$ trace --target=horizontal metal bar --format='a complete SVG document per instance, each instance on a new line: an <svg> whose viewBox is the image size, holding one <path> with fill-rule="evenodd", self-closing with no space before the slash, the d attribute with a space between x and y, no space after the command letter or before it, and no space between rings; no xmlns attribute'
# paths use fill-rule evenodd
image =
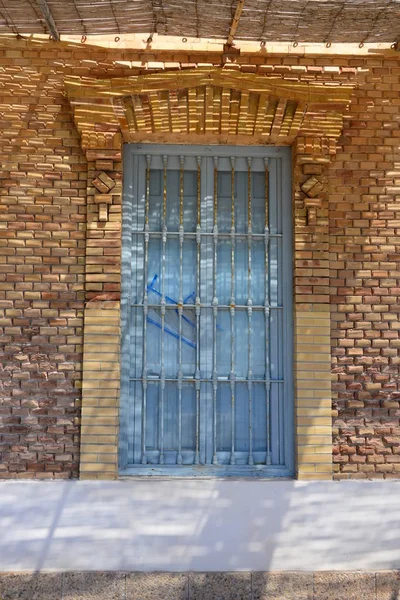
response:
<svg viewBox="0 0 400 600"><path fill-rule="evenodd" d="M208 465L159 465L155 464L149 465L138 465L129 465L120 472L121 477L134 475L152 477L163 476L178 477L208 478L212 479L222 477L228 477L244 479L252 479L256 480L264 478L285 477L293 477L293 472L285 466L257 465Z"/></svg>
<svg viewBox="0 0 400 600"><path fill-rule="evenodd" d="M178 231L174 230L158 231L154 231L148 230L146 233L143 229L137 230L133 229L133 235L149 235L151 237L163 238L161 237L178 237L182 234ZM233 238L248 239L250 233L246 232L222 232L218 231L217 237L223 239L229 239ZM184 231L183 235L184 239L192 238L195 239L200 235L202 237L215 237L216 233L203 231L195 232L188 232ZM264 240L266 233L251 233L251 239L255 239ZM269 233L268 238L282 238L284 234L280 233Z"/></svg>
<svg viewBox="0 0 400 600"><path fill-rule="evenodd" d="M216 378L203 378L187 377L183 376L181 379L177 378L170 378L166 377L162 378L157 375L153 376L149 375L146 377L130 377L129 381L138 381L142 382L145 381L149 383L176 383L179 381L183 383L212 383L216 381L219 383L225 383L230 384L231 382L229 375L223 377L219 376ZM248 383L261 384L269 383L272 384L283 384L285 380L265 379L259 379L254 377L254 375L250 381L247 377L239 377L235 376L235 383Z"/></svg>
<svg viewBox="0 0 400 600"><path fill-rule="evenodd" d="M264 311L267 307L271 310L282 310L284 306L273 306L265 307L265 305L252 305L252 311ZM178 311L180 305L176 304L166 304L164 307L165 310L173 310ZM248 305L241 305L235 304L234 306L236 310L248 311L249 307ZM156 304L147 303L147 309L160 309L162 305ZM188 309L195 310L197 305L191 304L183 304L182 307L184 309ZM230 305L225 305L218 304L218 309L229 310L233 307ZM211 309L216 305L209 304L205 304L201 303L199 308L207 308ZM129 306L136 308L141 308L145 305L137 303L133 303Z"/></svg>
<svg viewBox="0 0 400 600"><path fill-rule="evenodd" d="M168 147L168 153L169 157L174 156L178 157L183 153L187 156L193 156L212 157L216 156L220 158L226 158L236 154L238 158L243 158L243 153L231 147L226 146L204 145L172 145ZM265 158L275 158L284 155L290 155L290 148L286 148L282 146L246 146L246 156ZM165 145L152 145L150 150L148 144L139 143L130 145L134 154L149 154L160 157L165 153Z"/></svg>
<svg viewBox="0 0 400 600"><path fill-rule="evenodd" d="M187 466L200 463L194 463L195 455L195 450L192 449L182 448L182 464ZM166 448L164 452L165 456L165 465L174 466L177 462L178 452L176 448L172 449ZM150 448L146 450L147 465L158 464L158 460L160 452L158 449ZM235 450L235 458L238 466L247 466L249 453L248 451ZM216 464L225 465L230 464L231 451L217 451L219 462ZM261 466L266 464L267 451L256 451L254 453L255 465ZM200 464L210 464L209 462L203 463Z"/></svg>

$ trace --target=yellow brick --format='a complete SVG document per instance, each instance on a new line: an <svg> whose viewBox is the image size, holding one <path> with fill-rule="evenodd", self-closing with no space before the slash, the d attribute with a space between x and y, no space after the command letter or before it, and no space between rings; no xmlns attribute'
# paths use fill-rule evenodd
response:
<svg viewBox="0 0 400 600"><path fill-rule="evenodd" d="M105 472L103 471L112 472L116 472L116 468L115 464L105 463L104 462L100 463L82 463L81 461L80 470L82 472Z"/></svg>
<svg viewBox="0 0 400 600"><path fill-rule="evenodd" d="M84 343L84 349L89 345L94 344L98 345L99 344L119 343L119 335L104 334L103 328L98 334L92 333L85 334Z"/></svg>
<svg viewBox="0 0 400 600"><path fill-rule="evenodd" d="M325 362L318 363L314 361L315 362L303 362L299 363L298 367L298 371L301 372L305 372L309 373L314 371L317 372L323 372L327 378L330 374L330 370L327 369L327 363Z"/></svg>
<svg viewBox="0 0 400 600"><path fill-rule="evenodd" d="M98 461L98 457L97 453L89 453L84 451L81 446L80 461L81 465L85 463L91 463L96 462Z"/></svg>
<svg viewBox="0 0 400 600"><path fill-rule="evenodd" d="M86 378L87 376L88 371L102 370L101 369L101 362L92 361L88 361L86 357L86 355L83 364L83 368Z"/></svg>
<svg viewBox="0 0 400 600"><path fill-rule="evenodd" d="M109 371L101 370L98 371L94 370L89 370L85 372L85 382L92 379L103 380L108 380L110 384L113 380L117 380L119 382L120 375L119 373L119 369L116 368L115 370L107 370Z"/></svg>
<svg viewBox="0 0 400 600"><path fill-rule="evenodd" d="M96 378L91 379L86 379L83 383L83 390L89 389L92 390L100 388L106 389L108 390L113 388L118 389L119 387L119 379L117 378L113 380L109 381L105 380L100 381Z"/></svg>
<svg viewBox="0 0 400 600"><path fill-rule="evenodd" d="M332 463L330 464L323 465L321 464L317 464L316 467L316 472L319 473L324 473L328 475L332 475Z"/></svg>
<svg viewBox="0 0 400 600"><path fill-rule="evenodd" d="M104 464L116 464L118 461L118 454L117 449L116 447L116 451L111 453L112 452L106 453L106 452L98 454L98 462Z"/></svg>
<svg viewBox="0 0 400 600"><path fill-rule="evenodd" d="M310 465L312 464L305 465L300 462L299 462L297 467L297 471L299 474L302 473L306 474L309 473L315 473L316 471L316 465Z"/></svg>
<svg viewBox="0 0 400 600"><path fill-rule="evenodd" d="M327 456L331 456L332 455L321 454L317 454L311 453L301 452L301 448L299 451L299 456L301 457L298 461L304 464L304 463L308 463L313 464L330 462L331 461L327 461Z"/></svg>
<svg viewBox="0 0 400 600"><path fill-rule="evenodd" d="M114 325L103 325L99 326L94 324L89 325L85 323L85 339L91 336L88 334L98 334L102 336L107 335L112 335L119 336L120 330L118 326Z"/></svg>
<svg viewBox="0 0 400 600"><path fill-rule="evenodd" d="M93 453L97 454L104 453L115 454L118 450L117 445L104 444L81 443L81 452L86 453Z"/></svg>
<svg viewBox="0 0 400 600"><path fill-rule="evenodd" d="M295 346L297 350L300 355L310 353L314 353L316 352L324 356L327 361L330 356L330 351L331 353L330 345L312 344L311 343L307 344L299 343Z"/></svg>
<svg viewBox="0 0 400 600"><path fill-rule="evenodd" d="M83 422L85 426L92 425L116 426L118 422L117 416L103 416L95 414L89 415L85 412Z"/></svg>
<svg viewBox="0 0 400 600"><path fill-rule="evenodd" d="M82 424L81 432L82 436L95 434L100 435L104 434L105 435L109 434L118 435L114 424L109 426L105 425L89 424L87 421ZM83 437L82 439L87 439Z"/></svg>
<svg viewBox="0 0 400 600"><path fill-rule="evenodd" d="M300 389L306 390L307 389L311 389L315 391L317 390L321 392L326 391L330 391L331 387L330 373L328 378L323 379L319 380L296 379L295 386Z"/></svg>
<svg viewBox="0 0 400 600"><path fill-rule="evenodd" d="M314 361L319 362L328 362L330 359L330 354L326 353L317 354L313 354L313 347L312 349L311 347L309 352L298 352L295 357L295 361L298 363L306 362L306 363Z"/></svg>
<svg viewBox="0 0 400 600"><path fill-rule="evenodd" d="M89 351L85 353L85 361L88 363L92 361L96 362L100 360L100 359L105 362L120 362L120 352L97 352ZM101 354L101 357L98 355Z"/></svg>
<svg viewBox="0 0 400 600"><path fill-rule="evenodd" d="M112 389L85 389L85 398L100 399L106 399L115 400L119 395L119 389L120 388L116 387Z"/></svg>
<svg viewBox="0 0 400 600"><path fill-rule="evenodd" d="M324 455L328 454L330 458L332 454L332 443L324 445L313 445L309 444L305 445L299 444L298 447L298 456L300 457L308 454Z"/></svg>
<svg viewBox="0 0 400 600"><path fill-rule="evenodd" d="M298 480L308 481L325 480L331 480L333 475L329 476L322 473L307 473L299 472L298 475Z"/></svg>
<svg viewBox="0 0 400 600"><path fill-rule="evenodd" d="M85 311L85 317L91 318L95 317L106 318L110 317L113 318L120 312L119 308L109 309L104 309L92 308L90 304L86 306Z"/></svg>
<svg viewBox="0 0 400 600"><path fill-rule="evenodd" d="M85 404L82 408L82 417L86 418L91 417L95 417L97 418L101 416L115 416L115 412L116 414L115 408L110 407L112 408L98 407L99 406L94 407L90 407Z"/></svg>
<svg viewBox="0 0 400 600"><path fill-rule="evenodd" d="M296 432L297 436L308 435L328 435L332 438L332 430L331 419L328 420L330 421L326 420L327 425L303 425L301 424L296 426Z"/></svg>
<svg viewBox="0 0 400 600"><path fill-rule="evenodd" d="M99 325L103 327L108 325L119 326L120 322L118 316L113 313L111 316L106 316L102 314L101 316L95 316L91 315L85 316L85 326Z"/></svg>
<svg viewBox="0 0 400 600"><path fill-rule="evenodd" d="M81 443L101 445L102 444L109 445L113 446L118 444L117 431L110 428L111 434L109 435L104 434L98 435L94 435L85 432L81 437Z"/></svg>
<svg viewBox="0 0 400 600"><path fill-rule="evenodd" d="M298 434L297 438L297 442L299 446L319 444L332 446L332 435L312 435L306 434L304 435Z"/></svg>
<svg viewBox="0 0 400 600"><path fill-rule="evenodd" d="M331 424L331 418L323 417L311 417L299 416L297 420L298 425L311 425L323 427L321 426L329 427L327 426Z"/></svg>
<svg viewBox="0 0 400 600"><path fill-rule="evenodd" d="M305 398L296 401L296 406L298 410L305 410L311 412L318 410L318 416L321 416L321 411L326 411L327 416L331 416L331 412L332 408L330 399L322 398L314 398L309 399Z"/></svg>

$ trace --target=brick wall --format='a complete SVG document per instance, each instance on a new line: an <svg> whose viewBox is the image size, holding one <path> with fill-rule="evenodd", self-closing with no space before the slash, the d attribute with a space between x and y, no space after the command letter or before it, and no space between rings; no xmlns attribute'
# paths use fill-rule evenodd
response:
<svg viewBox="0 0 400 600"><path fill-rule="evenodd" d="M330 275L332 342L334 418L334 458L336 478L396 478L400 476L400 379L399 375L400 353L400 130L400 62L397 57L389 60L350 61L368 68L364 84L355 92L349 116L336 158L330 169L329 217L330 233Z"/></svg>
<svg viewBox="0 0 400 600"><path fill-rule="evenodd" d="M220 65L220 54L165 52L156 55L124 50L107 50L81 45L5 39L0 42L0 124L1 128L0 221L1 396L0 413L0 477L77 477L78 462L84 295L92 306L100 292L115 293L118 277L113 245L102 244L102 227L90 228L91 217L98 208L92 205L90 181L97 168L95 162L82 154L62 81L65 75L123 76L167 68L192 67L195 63ZM317 222L308 221L303 202L296 198L296 220L306 229L296 248L296 291L307 321L307 295L321 295L319 302L331 302L331 328L333 379L332 387L335 478L396 477L400 463L399 384L399 252L400 206L395 194L400 192L399 108L400 72L399 57L393 52L387 57L240 56L233 68L303 80L346 80L359 68L363 79L354 96L336 155L327 169L329 191L320 207L315 209ZM109 209L111 224L119 208ZM320 406L326 421L326 403ZM103 302L109 298L101 294L98 299ZM310 176L304 168L304 179Z"/></svg>
<svg viewBox="0 0 400 600"><path fill-rule="evenodd" d="M72 121L70 108L63 95L62 81L54 66L55 54L44 49L31 49L24 43L17 43L15 48L0 48L1 80L0 105L1 154L0 191L0 333L1 389L0 416L0 477L65 478L78 475L78 449L79 383L81 371L86 204L86 165Z"/></svg>

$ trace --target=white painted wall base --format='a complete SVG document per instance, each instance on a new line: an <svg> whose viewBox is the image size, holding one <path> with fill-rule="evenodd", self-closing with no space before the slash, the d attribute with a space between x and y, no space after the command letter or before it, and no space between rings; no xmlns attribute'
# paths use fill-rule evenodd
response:
<svg viewBox="0 0 400 600"><path fill-rule="evenodd" d="M227 481L215 480L135 480L114 482L0 482L0 571L96 570L101 571L196 571L363 570L400 569L400 481L364 482Z"/></svg>

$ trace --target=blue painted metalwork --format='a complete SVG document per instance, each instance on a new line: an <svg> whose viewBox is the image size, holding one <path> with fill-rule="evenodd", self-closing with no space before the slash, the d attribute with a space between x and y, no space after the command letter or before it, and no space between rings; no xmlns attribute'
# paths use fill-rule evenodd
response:
<svg viewBox="0 0 400 600"><path fill-rule="evenodd" d="M120 471L125 474L145 474L270 477L293 475L293 421L291 259L290 149L254 147L202 147L127 145L124 152L122 344Z"/></svg>

